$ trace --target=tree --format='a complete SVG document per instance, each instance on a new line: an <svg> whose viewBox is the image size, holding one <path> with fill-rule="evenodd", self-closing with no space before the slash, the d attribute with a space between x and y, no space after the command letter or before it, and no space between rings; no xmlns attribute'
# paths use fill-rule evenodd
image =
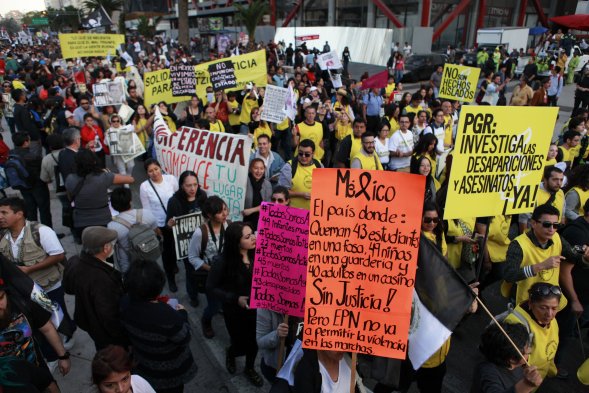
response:
<svg viewBox="0 0 589 393"><path fill-rule="evenodd" d="M80 21L80 10L73 6L69 5L61 9L56 9L49 7L47 9L47 13L49 21L49 26L51 30L56 32L65 31L71 31L75 32L79 29Z"/></svg>
<svg viewBox="0 0 589 393"><path fill-rule="evenodd" d="M84 0L83 5L86 10L91 11L98 8L102 6L107 14L112 20L113 11L122 11L123 5L123 0ZM107 32L111 32L111 25L106 27Z"/></svg>
<svg viewBox="0 0 589 393"><path fill-rule="evenodd" d="M186 48L189 48L189 40L188 5L188 0L178 0L178 43Z"/></svg>
<svg viewBox="0 0 589 393"><path fill-rule="evenodd" d="M254 0L250 2L247 8L240 4L233 4L237 10L236 19L244 25L249 35L249 46L253 48L255 39L255 32L257 27L265 14L269 12L268 2L264 0Z"/></svg>
<svg viewBox="0 0 589 393"><path fill-rule="evenodd" d="M47 16L41 12L43 11L28 11L23 17L21 23L31 27L32 23L32 19L35 18L41 18Z"/></svg>
<svg viewBox="0 0 589 393"><path fill-rule="evenodd" d="M10 35L14 35L18 33L21 29L20 25L18 23L15 19L11 18L9 19L4 19L0 20L0 28L4 28L7 32Z"/></svg>

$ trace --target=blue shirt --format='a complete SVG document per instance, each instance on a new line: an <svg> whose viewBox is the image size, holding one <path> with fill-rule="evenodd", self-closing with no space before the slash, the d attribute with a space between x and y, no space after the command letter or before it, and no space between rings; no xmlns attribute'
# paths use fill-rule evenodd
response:
<svg viewBox="0 0 589 393"><path fill-rule="evenodd" d="M363 96L363 104L366 105L366 116L380 116L380 109L383 104L383 98L380 96L375 96L372 92Z"/></svg>
<svg viewBox="0 0 589 393"><path fill-rule="evenodd" d="M558 73L550 76L550 86L547 92L548 96L555 96L559 97L562 91L563 85L563 80L564 78Z"/></svg>

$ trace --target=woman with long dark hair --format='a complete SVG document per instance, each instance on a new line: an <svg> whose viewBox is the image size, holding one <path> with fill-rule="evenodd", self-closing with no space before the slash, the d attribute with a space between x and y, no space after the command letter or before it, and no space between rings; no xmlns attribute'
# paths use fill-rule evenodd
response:
<svg viewBox="0 0 589 393"><path fill-rule="evenodd" d="M256 158L250 161L243 214L245 222L249 223L255 231L257 228L261 203L265 201L269 203L272 192L272 186L269 180L265 178L265 165L263 160L259 158Z"/></svg>
<svg viewBox="0 0 589 393"><path fill-rule="evenodd" d="M168 201L166 215L166 226L170 232L176 224L175 218L200 211L207 197L206 193L200 188L196 173L192 171L185 171L180 175L178 189ZM177 263L174 256L174 260L168 260L169 265L166 270L169 288L173 292L177 292L177 287L175 281L175 274L178 270ZM191 280L186 279L186 288L192 306L198 306L198 293ZM190 271L187 263L187 276Z"/></svg>
<svg viewBox="0 0 589 393"><path fill-rule="evenodd" d="M424 204L422 218L421 231L425 237L433 242L441 253L445 256L447 256L447 246L444 234L443 224L438 207L435 202L427 201Z"/></svg>
<svg viewBox="0 0 589 393"><path fill-rule="evenodd" d="M412 159L410 169L410 173L422 175L426 177L425 194L424 201L428 201L435 202L436 198L436 187L432 175L432 171L431 164L428 158L424 156L421 156L414 160L412 156Z"/></svg>
<svg viewBox="0 0 589 393"><path fill-rule="evenodd" d="M226 351L226 370L231 374L236 373L235 356L246 356L245 374L252 384L259 387L263 386L263 380L254 367L258 349L256 341L256 311L249 308L249 298L251 291L256 238L252 228L248 224L241 222L234 222L228 226L225 235L225 245L222 256L219 261L212 266L207 282L207 291L222 300L226 327L231 338L231 345Z"/></svg>

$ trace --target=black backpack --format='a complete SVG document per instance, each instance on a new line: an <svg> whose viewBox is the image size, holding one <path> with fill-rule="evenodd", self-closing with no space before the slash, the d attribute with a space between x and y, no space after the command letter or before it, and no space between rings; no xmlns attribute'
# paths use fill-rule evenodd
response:
<svg viewBox="0 0 589 393"><path fill-rule="evenodd" d="M292 173L291 177L294 178L297 170L298 164L299 163L297 159L291 161L291 169ZM314 157L313 159L313 163L316 167L317 168L322 168L322 164L317 160Z"/></svg>

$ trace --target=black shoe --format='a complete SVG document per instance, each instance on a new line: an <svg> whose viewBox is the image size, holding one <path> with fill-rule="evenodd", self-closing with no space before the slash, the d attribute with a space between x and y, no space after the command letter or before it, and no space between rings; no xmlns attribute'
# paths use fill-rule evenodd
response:
<svg viewBox="0 0 589 393"><path fill-rule="evenodd" d="M169 281L168 282L169 289L172 293L176 293L178 290L177 286L175 282L175 280L171 280Z"/></svg>
<svg viewBox="0 0 589 393"><path fill-rule="evenodd" d="M206 322L205 320L201 320L201 323L203 334L206 338L211 339L215 336L214 329L213 331L212 325L210 321Z"/></svg>
<svg viewBox="0 0 589 393"><path fill-rule="evenodd" d="M263 380L261 376L256 372L254 368L246 368L245 370L245 374L248 379L254 386L258 387L262 387L263 385Z"/></svg>
<svg viewBox="0 0 589 393"><path fill-rule="evenodd" d="M227 371L231 374L233 374L236 372L236 368L235 357L231 352L230 348L226 348L226 367Z"/></svg>
<svg viewBox="0 0 589 393"><path fill-rule="evenodd" d="M63 233L59 233L57 234L56 234L58 239L61 239L65 237L66 235Z"/></svg>

